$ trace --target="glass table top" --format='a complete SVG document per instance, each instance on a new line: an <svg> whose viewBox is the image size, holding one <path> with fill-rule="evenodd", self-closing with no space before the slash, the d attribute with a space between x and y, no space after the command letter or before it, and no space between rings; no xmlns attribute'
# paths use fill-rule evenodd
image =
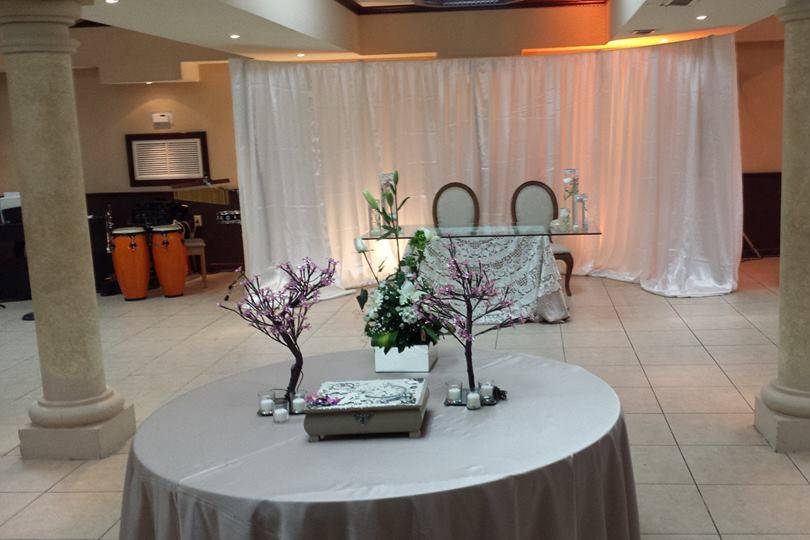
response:
<svg viewBox="0 0 810 540"><path fill-rule="evenodd" d="M425 225L403 225L400 238L410 239L418 229L425 228L431 229L441 237L467 238L474 237L505 237L528 236L592 236L603 234L594 226L589 226L588 231L550 232L546 226L528 226L486 225L474 227L437 227ZM365 240L375 240L380 238L383 232L375 231L367 231L361 236Z"/></svg>

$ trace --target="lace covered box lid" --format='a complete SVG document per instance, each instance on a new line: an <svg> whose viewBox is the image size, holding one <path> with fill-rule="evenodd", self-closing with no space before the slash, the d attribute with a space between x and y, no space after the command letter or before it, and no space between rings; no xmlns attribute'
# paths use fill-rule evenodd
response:
<svg viewBox="0 0 810 540"><path fill-rule="evenodd" d="M363 411L402 410L419 409L424 407L426 387L424 379L389 379L323 382L317 393L309 398L306 410L306 414L316 414Z"/></svg>

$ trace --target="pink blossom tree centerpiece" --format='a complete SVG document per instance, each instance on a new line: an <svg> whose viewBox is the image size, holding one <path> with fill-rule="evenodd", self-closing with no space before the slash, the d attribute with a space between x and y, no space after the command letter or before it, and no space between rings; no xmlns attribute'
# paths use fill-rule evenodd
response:
<svg viewBox="0 0 810 540"><path fill-rule="evenodd" d="M325 268L318 267L310 258L305 258L302 264L294 268L288 262L277 267L285 275L286 283L279 289L274 290L260 285L259 277L249 278L241 269L236 280L230 285L228 294L219 306L237 314L252 327L289 349L294 358L289 381L286 390L286 400L290 402L302 379L303 357L298 341L303 331L310 327L307 318L308 311L319 299L321 289L334 283L337 261L329 259ZM240 284L244 290L244 297L233 305L228 304L232 288Z"/></svg>
<svg viewBox="0 0 810 540"><path fill-rule="evenodd" d="M469 387L472 391L476 387L472 351L473 342L477 336L501 328L525 322L525 317L513 317L510 311L514 303L509 299L510 287L499 289L493 280L489 278L481 262L474 264L467 261L459 261L456 255L456 249L451 239L449 247L450 257L448 264L448 276L451 282L435 288L420 280L420 289L421 293L414 304L419 317L427 323L440 325L464 347ZM474 325L482 319L496 312L506 312L506 318L501 322L478 332L474 332Z"/></svg>

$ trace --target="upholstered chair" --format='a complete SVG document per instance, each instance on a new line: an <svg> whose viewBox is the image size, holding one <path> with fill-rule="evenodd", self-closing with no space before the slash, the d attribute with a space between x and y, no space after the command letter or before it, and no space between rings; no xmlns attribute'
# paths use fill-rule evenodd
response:
<svg viewBox="0 0 810 540"><path fill-rule="evenodd" d="M457 182L453 182L442 186L436 194L433 201L433 218L435 226L444 228L451 227L473 227L478 226L480 212L478 199L473 190L465 184Z"/></svg>
<svg viewBox="0 0 810 540"><path fill-rule="evenodd" d="M512 220L514 225L541 226L548 228L551 221L557 219L559 210L556 195L550 187L541 181L527 181L519 186L514 192L511 203ZM564 262L566 266L565 279L565 288L567 296L571 296L570 281L574 265L573 255L567 247L553 243L551 245L555 258Z"/></svg>

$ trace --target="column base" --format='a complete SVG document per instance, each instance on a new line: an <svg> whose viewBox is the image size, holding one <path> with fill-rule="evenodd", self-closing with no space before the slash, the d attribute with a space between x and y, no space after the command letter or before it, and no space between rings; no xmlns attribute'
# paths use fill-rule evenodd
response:
<svg viewBox="0 0 810 540"><path fill-rule="evenodd" d="M755 427L766 439L777 452L783 453L810 449L810 418L791 416L775 411L766 405L761 398L757 397L755 403Z"/></svg>
<svg viewBox="0 0 810 540"><path fill-rule="evenodd" d="M130 405L112 417L99 423L82 426L65 428L42 427L31 424L19 430L21 456L26 459L100 459L115 453L135 432L135 421L134 406Z"/></svg>

